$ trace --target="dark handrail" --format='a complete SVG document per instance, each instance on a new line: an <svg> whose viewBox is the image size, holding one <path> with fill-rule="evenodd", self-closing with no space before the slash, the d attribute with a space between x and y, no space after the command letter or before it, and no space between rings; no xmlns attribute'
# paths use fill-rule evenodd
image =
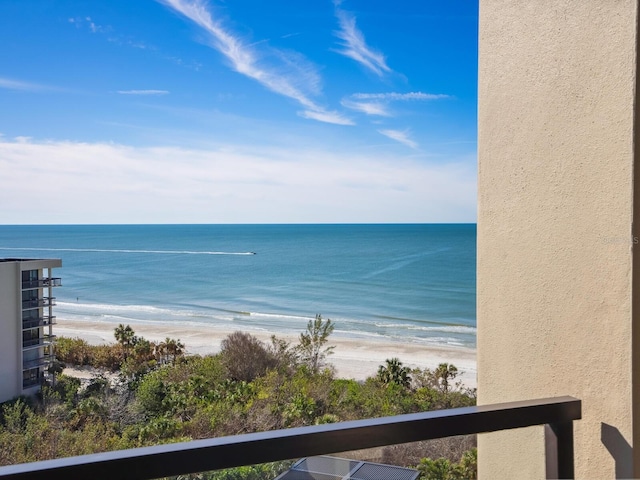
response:
<svg viewBox="0 0 640 480"><path fill-rule="evenodd" d="M546 424L564 432L572 431L572 422L581 418L581 401L571 397L554 398L470 407L287 429L109 452L1 467L0 477L10 479L86 478L93 480L105 479L150 479L289 459L468 434L480 433ZM552 474L564 478L573 478L573 434L555 437L557 451L557 468Z"/></svg>
<svg viewBox="0 0 640 480"><path fill-rule="evenodd" d="M39 298L30 299L22 301L22 309L25 310L35 308L46 307L56 305L55 300L57 299L54 297L45 297Z"/></svg>
<svg viewBox="0 0 640 480"><path fill-rule="evenodd" d="M56 287L61 286L61 278L48 278L22 281L22 290L48 287Z"/></svg>
<svg viewBox="0 0 640 480"><path fill-rule="evenodd" d="M24 330L31 329L39 327L47 326L56 324L56 316L51 316L46 315L44 316L35 318L23 319L22 324L22 329Z"/></svg>
<svg viewBox="0 0 640 480"><path fill-rule="evenodd" d="M23 361L23 370L31 369L38 367L47 366L53 360L53 356L49 354L44 354L38 358L31 360L27 360ZM1 466L0 469L1 471Z"/></svg>
<svg viewBox="0 0 640 480"><path fill-rule="evenodd" d="M46 335L42 337L25 340L23 340L23 349L36 346L42 346L51 345L52 341L57 337L54 335Z"/></svg>

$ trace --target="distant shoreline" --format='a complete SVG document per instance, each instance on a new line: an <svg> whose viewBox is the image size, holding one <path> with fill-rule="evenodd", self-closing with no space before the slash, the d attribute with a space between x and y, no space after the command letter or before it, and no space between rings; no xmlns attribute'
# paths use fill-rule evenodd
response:
<svg viewBox="0 0 640 480"><path fill-rule="evenodd" d="M398 357L403 364L412 368L434 368L440 363L446 362L455 365L462 374L459 378L467 388L475 388L477 384L476 374L477 370L475 349L450 346L434 346L415 343L405 343L372 339L351 339L333 335L329 341L329 345L335 345L334 354L328 357L329 363L334 366L338 377L363 380L376 374L379 365L389 358ZM172 325L150 322L130 324L137 334L153 341L160 341L168 337L181 340L185 345L186 353L203 355L218 353L223 338L239 328L222 328L204 325ZM119 322L97 322L69 320L58 318L54 330L55 335L81 338L93 345L115 343L113 331ZM263 341L269 342L271 335L263 332L247 331ZM291 334L277 334L277 336L293 343L297 342L298 336Z"/></svg>

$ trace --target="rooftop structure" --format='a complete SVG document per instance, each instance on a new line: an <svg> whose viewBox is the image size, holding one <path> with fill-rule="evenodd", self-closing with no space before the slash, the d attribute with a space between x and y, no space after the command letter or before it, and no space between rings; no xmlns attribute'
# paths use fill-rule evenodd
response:
<svg viewBox="0 0 640 480"><path fill-rule="evenodd" d="M6 258L0 260L0 356L0 403L22 395L29 395L38 391L47 374L47 370L53 358L53 339L52 326L55 322L53 288L61 285L61 279L53 277L52 270L63 265L60 259L26 259Z"/></svg>
<svg viewBox="0 0 640 480"><path fill-rule="evenodd" d="M306 457L298 461L286 472L278 476L275 480L377 480L381 479L400 480L416 480L419 475L418 470L388 465L329 456Z"/></svg>

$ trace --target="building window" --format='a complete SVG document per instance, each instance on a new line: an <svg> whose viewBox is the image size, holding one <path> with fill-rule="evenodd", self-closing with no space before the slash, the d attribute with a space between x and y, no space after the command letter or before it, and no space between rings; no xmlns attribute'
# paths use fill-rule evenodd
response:
<svg viewBox="0 0 640 480"><path fill-rule="evenodd" d="M23 331L23 347L27 347L31 346L36 345L40 342L40 331L39 327L34 329L28 330Z"/></svg>
<svg viewBox="0 0 640 480"><path fill-rule="evenodd" d="M23 288L28 288L37 287L39 284L38 279L39 281L39 272L36 268L36 270L32 270L22 271L22 284Z"/></svg>
<svg viewBox="0 0 640 480"><path fill-rule="evenodd" d="M38 306L38 290L23 290L22 293L22 308L32 308Z"/></svg>
<svg viewBox="0 0 640 480"><path fill-rule="evenodd" d="M23 372L23 388L26 388L41 384L42 375L39 368L34 368L24 371Z"/></svg>

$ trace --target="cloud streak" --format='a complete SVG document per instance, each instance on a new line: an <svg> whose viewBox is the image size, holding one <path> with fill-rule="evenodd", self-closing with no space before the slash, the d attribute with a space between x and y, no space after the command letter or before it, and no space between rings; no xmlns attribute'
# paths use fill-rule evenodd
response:
<svg viewBox="0 0 640 480"><path fill-rule="evenodd" d="M422 100L437 100L450 98L450 95L440 94L432 94L420 92L411 92L405 93L389 92L387 93L356 93L351 95L352 98L363 100L401 101Z"/></svg>
<svg viewBox="0 0 640 480"><path fill-rule="evenodd" d="M43 91L49 91L54 90L54 88L44 85L34 83L11 79L3 77L0 77L0 89L4 89L22 91L38 92Z"/></svg>
<svg viewBox="0 0 640 480"><path fill-rule="evenodd" d="M360 102L354 101L347 99L342 99L341 104L345 107L354 110L359 111L368 115L387 116L391 116L388 107L384 104L380 102Z"/></svg>
<svg viewBox="0 0 640 480"><path fill-rule="evenodd" d="M378 132L385 136L401 143L411 148L415 149L419 146L415 141L409 138L409 134L405 131L396 130L390 129L385 129L381 130L378 130Z"/></svg>
<svg viewBox="0 0 640 480"><path fill-rule="evenodd" d="M279 50L272 49L271 53L279 59L282 67L280 72L277 68L262 65L256 46L243 43L239 37L235 36L214 18L201 0L158 0L190 20L201 28L209 35L212 42L211 46L221 53L230 63L232 68L237 72L254 80L273 92L294 100L304 107L303 111L298 114L305 118L309 118L329 123L348 125L354 123L339 113L328 111L311 99L310 94L318 92L319 78L314 68L298 54L286 53Z"/></svg>
<svg viewBox="0 0 640 480"><path fill-rule="evenodd" d="M437 100L450 98L450 96L443 94L432 94L420 92L396 93L398 92L389 92L385 93L354 93L340 102L344 107L370 115L387 116L392 116L388 104L392 102L403 101L420 101Z"/></svg>
<svg viewBox="0 0 640 480"><path fill-rule="evenodd" d="M334 33L341 41L342 49L336 50L339 53L354 60L367 69L379 76L392 72L388 66L384 55L367 45L364 35L358 28L356 24L356 19L354 15L340 8L341 2L335 1L335 13L340 29Z"/></svg>
<svg viewBox="0 0 640 480"><path fill-rule="evenodd" d="M166 90L158 90L148 89L146 90L118 90L117 93L124 95L140 95L144 96L163 95L169 94L170 92Z"/></svg>

